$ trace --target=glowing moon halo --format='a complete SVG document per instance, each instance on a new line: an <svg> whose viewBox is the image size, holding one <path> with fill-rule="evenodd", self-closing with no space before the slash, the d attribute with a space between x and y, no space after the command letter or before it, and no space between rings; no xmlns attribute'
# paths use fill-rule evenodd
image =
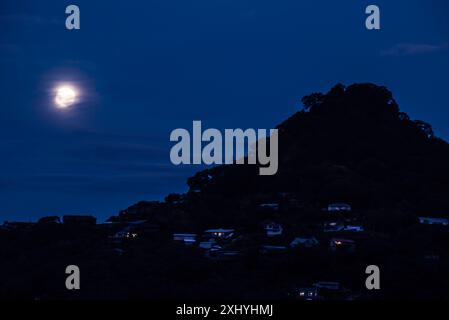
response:
<svg viewBox="0 0 449 320"><path fill-rule="evenodd" d="M66 108L72 105L77 102L78 95L78 91L72 86L66 85L61 85L55 89L55 97L54 101L57 107L60 108Z"/></svg>

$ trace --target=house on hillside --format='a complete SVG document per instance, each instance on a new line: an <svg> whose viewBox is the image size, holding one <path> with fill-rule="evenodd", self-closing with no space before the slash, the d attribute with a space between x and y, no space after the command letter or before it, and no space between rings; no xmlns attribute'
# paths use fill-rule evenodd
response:
<svg viewBox="0 0 449 320"><path fill-rule="evenodd" d="M423 256L423 260L427 263L437 263L439 262L441 258L440 254L430 251L431 252L426 252Z"/></svg>
<svg viewBox="0 0 449 320"><path fill-rule="evenodd" d="M345 225L343 222L339 221L332 221L330 222L326 222L324 225L324 230L322 230L326 233L333 232L337 232L342 231L345 229Z"/></svg>
<svg viewBox="0 0 449 320"><path fill-rule="evenodd" d="M332 213L339 212L350 212L352 209L350 205L345 203L332 203L327 206L327 211Z"/></svg>
<svg viewBox="0 0 449 320"><path fill-rule="evenodd" d="M297 298L301 299L302 300L309 300L307 301L317 300L319 299L318 290L318 288L314 287L302 287L298 289L297 294Z"/></svg>
<svg viewBox="0 0 449 320"><path fill-rule="evenodd" d="M295 297L301 300L353 300L354 296L351 291L346 289L338 282L320 281L321 282L314 283L308 287L301 287L295 291Z"/></svg>
<svg viewBox="0 0 449 320"><path fill-rule="evenodd" d="M365 230L363 226L357 225L346 225L343 230L343 231L354 232L364 232Z"/></svg>
<svg viewBox="0 0 449 320"><path fill-rule="evenodd" d="M173 240L176 241L184 243L186 245L192 245L196 243L197 239L197 234L187 233L176 233L174 234L173 235Z"/></svg>
<svg viewBox="0 0 449 320"><path fill-rule="evenodd" d="M445 218L441 218L425 217L418 217L420 223L422 224L431 225L435 225L448 226L449 224L449 220Z"/></svg>
<svg viewBox="0 0 449 320"><path fill-rule="evenodd" d="M266 234L266 236L271 237L278 236L282 235L283 231L283 228L281 224L276 223L272 222L268 222L263 225L264 230Z"/></svg>
<svg viewBox="0 0 449 320"><path fill-rule="evenodd" d="M115 239L116 240L135 239L136 238L146 230L143 226L146 222L145 220L137 220L139 221L128 222L124 228L114 234L111 238Z"/></svg>
<svg viewBox="0 0 449 320"><path fill-rule="evenodd" d="M203 235L205 239L222 239L224 240L233 238L235 234L235 230L233 229L223 229L219 228L221 229L210 229L205 231Z"/></svg>
<svg viewBox="0 0 449 320"><path fill-rule="evenodd" d="M116 233L111 237L114 239L133 239L138 237L138 235L137 233L123 230Z"/></svg>
<svg viewBox="0 0 449 320"><path fill-rule="evenodd" d="M335 300L333 301L352 300L357 299L359 295L355 294L350 290L343 287L340 282L322 281L315 283L310 287L300 288L298 292L297 298L304 300Z"/></svg>
<svg viewBox="0 0 449 320"><path fill-rule="evenodd" d="M338 238L334 238L330 240L330 249L335 252L339 251L340 252L349 252L351 253L355 251L356 247L355 241L348 239Z"/></svg>

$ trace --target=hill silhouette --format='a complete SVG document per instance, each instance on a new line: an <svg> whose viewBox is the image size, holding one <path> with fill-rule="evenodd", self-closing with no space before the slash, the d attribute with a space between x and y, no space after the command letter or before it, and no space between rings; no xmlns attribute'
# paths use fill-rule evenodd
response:
<svg viewBox="0 0 449 320"><path fill-rule="evenodd" d="M251 197L257 194L294 193L304 205L317 205L337 201L348 202L359 208L377 210L398 210L412 214L446 215L449 211L449 144L434 136L431 125L419 120L411 120L407 113L402 113L388 88L371 84L356 84L345 87L339 83L326 94L314 93L303 98L304 108L279 125L279 170L275 176L259 176L256 166L240 166L236 165L222 166L201 171L187 181L191 191L197 191L204 202L209 203L208 199L214 199L214 208L218 197L225 202Z"/></svg>
<svg viewBox="0 0 449 320"><path fill-rule="evenodd" d="M449 234L446 220L439 224L422 223L418 217L449 217L449 144L434 136L431 125L410 118L401 112L390 91L374 84L356 84L350 86L336 85L327 94L314 93L303 98L304 108L279 125L279 170L275 176L260 176L258 165L225 165L203 170L187 180L190 190L184 194L169 194L164 201L143 201L133 205L110 218L107 224L95 224L95 218L88 216L65 216L62 220L54 216L43 218L37 223L5 223L0 229L0 273L9 276L0 278L0 297L17 299L204 299L296 299L299 288L323 281L337 281L343 285L342 295L325 299L447 299L449 284ZM65 289L65 267L74 263L82 269L82 290L73 292ZM365 288L365 268L374 263L382 269L382 290L374 292ZM231 239L217 239L217 245L208 249L201 245L210 240L206 229L232 229ZM331 203L345 203L351 210L345 213L322 209ZM311 245L298 248L291 244L305 237L315 239ZM187 246L175 238L194 232L194 242ZM281 233L274 237L266 233L266 225L282 227ZM337 242L351 244L349 249L336 249ZM328 231L331 224L344 227Z"/></svg>

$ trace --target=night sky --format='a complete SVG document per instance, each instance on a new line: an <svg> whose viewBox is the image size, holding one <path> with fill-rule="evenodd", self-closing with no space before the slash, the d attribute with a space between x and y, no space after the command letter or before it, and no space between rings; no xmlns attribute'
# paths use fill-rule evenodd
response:
<svg viewBox="0 0 449 320"><path fill-rule="evenodd" d="M373 82L391 89L401 108L413 118L431 122L437 135L449 141L449 94L449 4L447 0L389 1L303 1L223 0L69 1L1 0L0 9L0 220L34 220L43 215L94 214L101 221L140 200L162 199L168 192L186 192L186 179L201 168L196 166L175 167L169 162L170 132L179 127L191 130L192 120L201 120L205 128L272 128L299 109L301 97L314 91L328 91L335 83ZM62 111L54 107L52 89L61 82L70 82L80 88L82 100L72 108ZM365 27L365 6L376 3L381 9L381 31L368 31ZM77 4L81 11L81 31L65 29L65 6Z"/></svg>

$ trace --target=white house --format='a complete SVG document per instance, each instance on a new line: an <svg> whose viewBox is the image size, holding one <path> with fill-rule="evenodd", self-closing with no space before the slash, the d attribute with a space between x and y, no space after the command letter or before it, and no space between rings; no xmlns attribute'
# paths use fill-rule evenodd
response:
<svg viewBox="0 0 449 320"><path fill-rule="evenodd" d="M418 217L419 221L421 224L434 225L439 225L448 226L449 224L449 220L444 218L440 218L424 217Z"/></svg>
<svg viewBox="0 0 449 320"><path fill-rule="evenodd" d="M233 229L209 229L204 232L204 236L207 238L220 239L229 239L233 237L235 233L235 230Z"/></svg>
<svg viewBox="0 0 449 320"><path fill-rule="evenodd" d="M304 300L316 300L319 298L318 293L318 288L316 287L304 287L298 289L298 298Z"/></svg>
<svg viewBox="0 0 449 320"><path fill-rule="evenodd" d="M145 220L138 220L140 221L136 221L128 222L128 225L122 229L122 230L115 233L112 237L113 239L117 240L130 239L137 238L139 234L136 230L138 227L146 222Z"/></svg>
<svg viewBox="0 0 449 320"><path fill-rule="evenodd" d="M281 224L271 222L269 223L264 224L264 229L268 237L272 237L282 235L283 231L283 228Z"/></svg>
<svg viewBox="0 0 449 320"><path fill-rule="evenodd" d="M356 247L355 241L354 241L350 239L334 238L330 240L330 247L332 251L341 251L354 252Z"/></svg>
<svg viewBox="0 0 449 320"><path fill-rule="evenodd" d="M343 203L333 203L328 205L327 210L329 212L348 212L352 210L351 206L349 204Z"/></svg>
<svg viewBox="0 0 449 320"><path fill-rule="evenodd" d="M223 247L219 245L214 243L211 247L209 251L211 253L217 252L223 250Z"/></svg>
<svg viewBox="0 0 449 320"><path fill-rule="evenodd" d="M187 234L181 233L177 233L173 234L173 240L176 241L182 242L186 245L192 245L196 242L197 238L197 234L193 234L185 233Z"/></svg>
<svg viewBox="0 0 449 320"><path fill-rule="evenodd" d="M364 232L364 227L359 225L348 225L344 227L343 231L356 232Z"/></svg>
<svg viewBox="0 0 449 320"><path fill-rule="evenodd" d="M345 229L345 225L341 222L337 222L333 221L335 222L329 222L325 224L324 228L324 232L337 232L342 231Z"/></svg>
<svg viewBox="0 0 449 320"><path fill-rule="evenodd" d="M128 230L123 230L114 234L112 238L115 239L128 239L137 238L138 236L139 235L135 232L132 232Z"/></svg>

